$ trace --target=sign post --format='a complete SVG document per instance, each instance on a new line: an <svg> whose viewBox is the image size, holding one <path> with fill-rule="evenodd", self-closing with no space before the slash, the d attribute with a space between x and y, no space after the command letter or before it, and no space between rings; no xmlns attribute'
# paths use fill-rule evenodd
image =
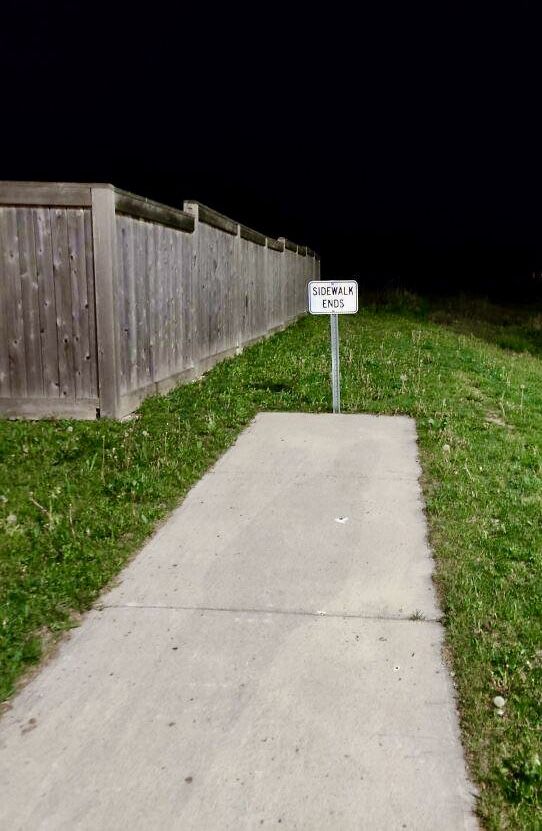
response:
<svg viewBox="0 0 542 831"><path fill-rule="evenodd" d="M331 341L332 373L332 389L333 413L340 413L340 369L339 346L339 323L337 314L330 314Z"/></svg>
<svg viewBox="0 0 542 831"><path fill-rule="evenodd" d="M330 318L332 371L331 372L333 408L333 413L340 413L340 369L339 346L339 330L338 315L343 314L355 314L358 310L358 288L356 280L338 281L311 281L308 285L309 312L316 315L329 314Z"/></svg>

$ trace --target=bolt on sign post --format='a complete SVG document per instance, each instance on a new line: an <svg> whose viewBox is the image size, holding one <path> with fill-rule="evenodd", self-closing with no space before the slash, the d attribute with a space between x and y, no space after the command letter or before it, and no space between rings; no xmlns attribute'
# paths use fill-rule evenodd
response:
<svg viewBox="0 0 542 831"><path fill-rule="evenodd" d="M342 314L355 314L358 310L358 286L355 280L333 280L329 281L310 281L308 285L308 301L310 314L318 315L329 314L330 318L332 369L331 373L333 402L333 413L340 413L340 375L339 352L339 329L338 316Z"/></svg>

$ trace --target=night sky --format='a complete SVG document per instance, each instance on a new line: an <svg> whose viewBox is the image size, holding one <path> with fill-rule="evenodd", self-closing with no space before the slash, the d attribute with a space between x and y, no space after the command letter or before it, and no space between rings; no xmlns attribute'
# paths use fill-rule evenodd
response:
<svg viewBox="0 0 542 831"><path fill-rule="evenodd" d="M357 276L370 287L396 285L434 292L466 290L530 300L542 282L542 144L539 124L542 35L535 3L387 3L361 4L355 13L340 4L326 4L322 13L307 5L296 13L291 5L198 4L147 3L139 12L135 4L7 4L1 55L3 124L0 179L108 182L180 208L185 198L196 199L269 235L286 236L320 251L324 276Z"/></svg>

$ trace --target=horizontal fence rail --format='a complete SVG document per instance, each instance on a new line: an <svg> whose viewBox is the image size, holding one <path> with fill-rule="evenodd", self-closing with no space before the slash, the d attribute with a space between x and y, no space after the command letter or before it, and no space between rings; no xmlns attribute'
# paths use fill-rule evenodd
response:
<svg viewBox="0 0 542 831"><path fill-rule="evenodd" d="M132 412L145 397L201 375L219 361L292 322L306 310L306 282L320 278L320 261L315 253L284 238L272 239L199 203L187 200L181 211L103 184L2 182L0 186L0 415L28 417L122 418Z"/></svg>

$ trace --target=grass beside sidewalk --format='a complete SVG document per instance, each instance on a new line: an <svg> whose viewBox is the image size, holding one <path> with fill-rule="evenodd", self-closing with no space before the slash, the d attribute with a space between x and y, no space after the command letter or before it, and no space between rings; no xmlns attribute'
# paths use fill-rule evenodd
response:
<svg viewBox="0 0 542 831"><path fill-rule="evenodd" d="M489 306L473 315L473 306L438 306L411 297L398 303L365 308L355 317L341 319L342 396L344 412L408 413L417 421L427 509L450 650L458 690L465 746L480 791L479 810L487 829L542 829L541 704L542 674L542 633L540 607L542 588L542 362L538 354L537 316L516 317L506 324ZM138 419L127 422L0 422L0 693L5 698L58 632L72 624L152 530L259 410L326 411L330 410L328 318L306 318L292 328L216 367L203 380L144 402ZM497 694L507 699L503 715L498 715L492 701ZM503 350L499 339L506 345L531 349L534 355Z"/></svg>

